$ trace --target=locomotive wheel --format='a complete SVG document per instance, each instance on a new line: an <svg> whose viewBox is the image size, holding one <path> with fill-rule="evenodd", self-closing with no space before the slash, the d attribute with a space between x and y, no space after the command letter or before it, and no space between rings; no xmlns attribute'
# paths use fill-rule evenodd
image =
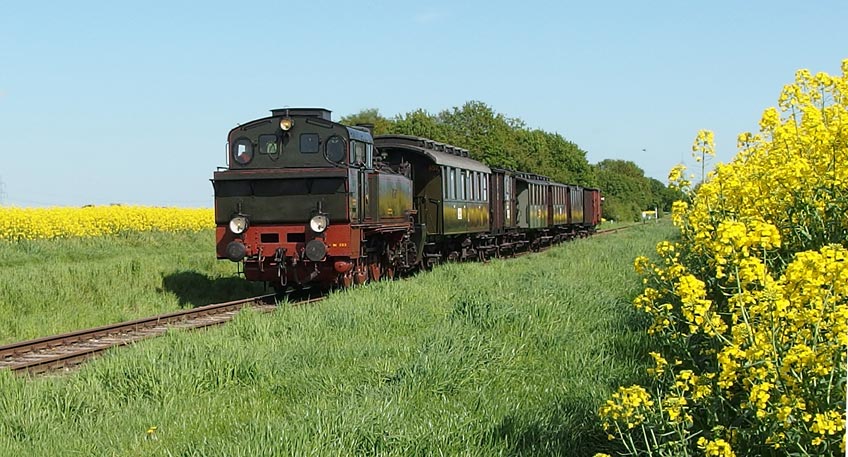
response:
<svg viewBox="0 0 848 457"><path fill-rule="evenodd" d="M368 277L366 269L363 265L358 265L354 274L353 275L354 280L357 285L362 285L367 281Z"/></svg>
<svg viewBox="0 0 848 457"><path fill-rule="evenodd" d="M370 277L372 281L379 281L381 277L380 264L381 263L370 263L369 266L370 273Z"/></svg>

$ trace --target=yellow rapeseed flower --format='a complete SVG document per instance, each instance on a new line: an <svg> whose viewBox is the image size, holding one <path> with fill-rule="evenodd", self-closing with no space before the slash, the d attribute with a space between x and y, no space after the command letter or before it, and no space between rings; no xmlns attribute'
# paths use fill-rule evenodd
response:
<svg viewBox="0 0 848 457"><path fill-rule="evenodd" d="M212 209L194 209L113 205L111 206L94 206L79 208L62 207L36 208L0 207L0 240L14 241L44 239L103 236L133 231L160 231L164 232L187 231L196 231L214 228L214 213Z"/></svg>

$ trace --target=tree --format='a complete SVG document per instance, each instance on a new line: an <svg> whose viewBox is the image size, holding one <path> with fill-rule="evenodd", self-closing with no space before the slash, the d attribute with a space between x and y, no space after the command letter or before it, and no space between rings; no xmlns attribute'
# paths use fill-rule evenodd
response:
<svg viewBox="0 0 848 457"><path fill-rule="evenodd" d="M342 117L340 121L343 124L350 125L369 124L373 126L373 135L379 135L389 133L392 126L392 121L382 116L377 108L369 108L362 110L358 113Z"/></svg>
<svg viewBox="0 0 848 457"><path fill-rule="evenodd" d="M522 120L508 119L502 115L495 113L493 109L484 103L477 101L469 101L462 106L443 111L438 116L439 121L447 126L448 142L470 150L473 157L484 162L490 166L509 168L515 168L518 163L517 159L521 152L514 131L516 125L523 125Z"/></svg>
<svg viewBox="0 0 848 457"><path fill-rule="evenodd" d="M419 109L403 115L399 115L394 118L392 127L390 133L410 135L428 138L440 142L448 142L447 128L434 116L422 109Z"/></svg>
<svg viewBox="0 0 848 457"><path fill-rule="evenodd" d="M606 159L598 163L595 168L597 184L605 196L604 209L604 214L609 218L620 220L638 220L642 210L654 207L654 200L648 178L644 176L644 171L631 161Z"/></svg>

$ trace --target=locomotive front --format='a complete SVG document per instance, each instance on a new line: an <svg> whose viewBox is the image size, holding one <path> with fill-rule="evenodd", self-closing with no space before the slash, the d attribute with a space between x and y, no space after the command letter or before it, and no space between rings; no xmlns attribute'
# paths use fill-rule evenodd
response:
<svg viewBox="0 0 848 457"><path fill-rule="evenodd" d="M237 127L229 132L227 151L227 168L214 173L217 257L243 263L245 279L267 282L279 291L288 286L348 284L362 280L360 275L367 272L362 228L377 223L389 233L396 232L403 238L410 229L411 183L403 176L374 170L373 141L369 131L332 122L329 111L322 109L272 109L272 115ZM373 196L377 188L382 185L383 193ZM379 198L386 193L392 198Z"/></svg>

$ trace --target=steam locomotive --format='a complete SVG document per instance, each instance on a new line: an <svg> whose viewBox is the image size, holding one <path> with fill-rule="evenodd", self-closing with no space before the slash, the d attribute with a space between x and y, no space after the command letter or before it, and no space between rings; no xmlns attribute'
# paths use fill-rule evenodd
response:
<svg viewBox="0 0 848 457"><path fill-rule="evenodd" d="M349 286L429 267L446 260L484 259L531 250L593 232L601 216L600 190L558 183L539 175L489 167L469 157L468 150L418 137L402 135L373 136L368 127L343 125L332 121L327 109L276 109L268 116L236 127L228 133L227 167L214 173L217 257L241 263L246 280L264 281L280 292L289 288Z"/></svg>

